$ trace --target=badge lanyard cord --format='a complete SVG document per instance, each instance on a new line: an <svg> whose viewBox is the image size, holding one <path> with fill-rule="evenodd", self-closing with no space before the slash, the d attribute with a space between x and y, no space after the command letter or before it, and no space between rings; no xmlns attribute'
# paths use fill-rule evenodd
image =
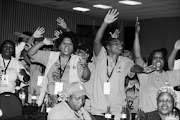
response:
<svg viewBox="0 0 180 120"><path fill-rule="evenodd" d="M108 78L107 82L109 82L109 80L111 77L115 67L117 63L118 59L117 58L114 66L111 72L110 73L109 75L108 68L108 58L107 60L107 74Z"/></svg>
<svg viewBox="0 0 180 120"><path fill-rule="evenodd" d="M11 58L9 61L6 67L5 62L3 58L4 69L5 67L4 72L5 75L6 73L6 71L11 61Z"/></svg>
<svg viewBox="0 0 180 120"><path fill-rule="evenodd" d="M61 56L59 56L59 61L60 65L59 70L60 68L60 82L61 80L61 79L64 73L68 63L71 58L71 55L69 58L63 70L62 71L61 64Z"/></svg>
<svg viewBox="0 0 180 120"><path fill-rule="evenodd" d="M111 72L110 73L109 75L108 70L108 64L109 66L108 62L108 58L107 61L107 72L108 80L107 81L108 83L111 77L115 67L117 63L118 59L117 58L114 66ZM110 106L111 106L111 104L107 95L106 96L106 97L108 101Z"/></svg>

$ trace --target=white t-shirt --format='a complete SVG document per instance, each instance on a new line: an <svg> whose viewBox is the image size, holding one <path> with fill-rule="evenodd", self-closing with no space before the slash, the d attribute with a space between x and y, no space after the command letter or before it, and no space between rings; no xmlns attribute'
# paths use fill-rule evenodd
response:
<svg viewBox="0 0 180 120"><path fill-rule="evenodd" d="M110 70L108 71L112 71L113 68L111 67L111 63L113 64L110 58L109 59L106 51L104 47L102 47L101 51L95 59L95 70L94 74L93 91L91 103L91 110L92 114L97 115L101 115L106 112L107 108L107 106L110 106L111 108L111 113L116 116L120 116L120 112L122 108L122 106L126 104L125 99L126 99L126 95L124 90L124 86L125 78L127 75L132 75L130 71L131 68L134 64L134 62L128 58L127 57L119 56L117 63L113 70L112 75L109 80L110 84L110 93L109 95L105 95L104 92L104 83L107 82L108 78L107 71L107 58L109 63L108 68L112 70Z"/></svg>

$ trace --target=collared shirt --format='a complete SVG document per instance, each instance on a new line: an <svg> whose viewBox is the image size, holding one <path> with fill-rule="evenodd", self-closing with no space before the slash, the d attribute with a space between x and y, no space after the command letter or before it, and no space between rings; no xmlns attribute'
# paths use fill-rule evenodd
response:
<svg viewBox="0 0 180 120"><path fill-rule="evenodd" d="M11 60L8 66L6 71L6 75L8 75L8 84L6 85L1 83L2 77L2 73L1 71L5 69L5 67L3 61L2 55L0 53L0 93L6 92L10 92L15 93L15 90L16 82L15 82L18 76L19 80L23 81L23 76L19 73L21 69L26 69L23 66L16 58L12 57L11 56ZM4 60L5 62L6 67L7 65L9 61L10 60Z"/></svg>
<svg viewBox="0 0 180 120"><path fill-rule="evenodd" d="M163 86L168 86L166 85L175 86L180 84L180 70L175 70L173 71L168 71L160 73L156 72L156 71L149 74L138 74L138 76L140 83L139 97L140 103L140 107L143 111L148 112L154 111L157 107L156 95L158 90Z"/></svg>
<svg viewBox="0 0 180 120"><path fill-rule="evenodd" d="M125 99L126 99L126 95L124 90L124 86L125 78L127 75L131 75L130 72L131 67L134 65L134 62L128 58L127 57L119 56L117 63L109 80L110 84L110 95L104 95L104 82L107 82L108 78L107 71L107 62L108 56L106 51L104 47L103 46L99 54L95 59L95 68L93 88L93 93L91 103L92 108L91 109L92 114L97 115L102 115L102 113L105 113L107 109L107 106L111 105L111 111L113 115L120 115L120 112L122 108L123 107L121 106L126 104ZM111 67L111 70L108 71L111 71L112 70L111 63L109 63L108 67Z"/></svg>

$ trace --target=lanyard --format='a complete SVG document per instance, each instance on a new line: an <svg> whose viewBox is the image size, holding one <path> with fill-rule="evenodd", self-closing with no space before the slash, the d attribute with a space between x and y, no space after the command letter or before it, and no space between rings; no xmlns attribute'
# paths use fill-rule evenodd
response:
<svg viewBox="0 0 180 120"><path fill-rule="evenodd" d="M111 72L110 73L109 75L108 70L108 57L107 59L107 74L108 78L107 82L109 82L109 80L111 77L115 67L117 63L118 59L117 58L114 66Z"/></svg>
<svg viewBox="0 0 180 120"><path fill-rule="evenodd" d="M83 115L82 113L82 118L80 117L78 113L74 111L74 113L76 116L77 117L83 120L85 120Z"/></svg>
<svg viewBox="0 0 180 120"><path fill-rule="evenodd" d="M71 57L71 55L69 58L63 70L62 71L61 64L61 57L59 56L60 69L59 67L60 71L60 82L61 80L61 79L64 73L68 63Z"/></svg>
<svg viewBox="0 0 180 120"><path fill-rule="evenodd" d="M5 70L4 68L4 74L6 74L6 71L11 61L11 57L6 67L5 62L3 58L3 62Z"/></svg>

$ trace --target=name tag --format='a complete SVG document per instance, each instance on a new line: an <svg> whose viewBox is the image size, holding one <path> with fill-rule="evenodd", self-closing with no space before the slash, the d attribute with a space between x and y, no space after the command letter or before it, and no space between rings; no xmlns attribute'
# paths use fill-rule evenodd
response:
<svg viewBox="0 0 180 120"><path fill-rule="evenodd" d="M104 93L105 95L109 95L110 93L110 82L104 82Z"/></svg>
<svg viewBox="0 0 180 120"><path fill-rule="evenodd" d="M41 86L43 79L44 76L38 76L37 86Z"/></svg>
<svg viewBox="0 0 180 120"><path fill-rule="evenodd" d="M61 82L55 82L55 87L54 94L57 94L63 91L63 83Z"/></svg>
<svg viewBox="0 0 180 120"><path fill-rule="evenodd" d="M9 83L9 81L8 77L10 76L3 74L2 74L0 82L1 87L2 86L7 86Z"/></svg>

